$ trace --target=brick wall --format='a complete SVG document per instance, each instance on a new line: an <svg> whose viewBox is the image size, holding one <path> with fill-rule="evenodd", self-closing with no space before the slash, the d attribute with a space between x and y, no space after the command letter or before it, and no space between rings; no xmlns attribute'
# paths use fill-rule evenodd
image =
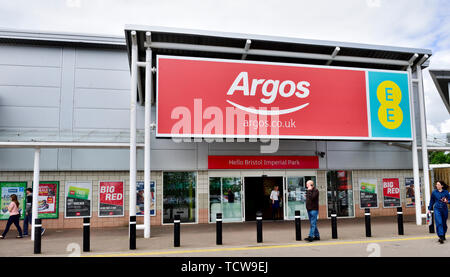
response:
<svg viewBox="0 0 450 277"><path fill-rule="evenodd" d="M47 228L82 228L82 219L74 219L64 218L65 202L65 185L66 181L91 181L93 185L92 202L92 210L91 227L105 227L128 226L129 172L125 171L108 171L86 172L77 171L65 172L48 172L44 171L40 173L40 181L60 181L59 202L59 219L43 219L43 225ZM358 186L360 178L376 178L378 183L378 208L372 208L371 211L372 216L396 216L396 208L383 208L382 181L383 178L399 178L401 193L401 200L405 215L415 215L415 207L409 208L404 207L405 199L404 178L413 176L412 170L356 170L352 172L353 198L355 217L364 217L364 210L359 208L359 193ZM99 181L124 181L124 203L125 213L123 217L98 217L98 187ZM209 223L209 186L208 171L198 171L197 188L197 216L196 221L199 223ZM156 182L156 205L157 211L156 216L151 216L151 225L162 225L163 192L162 183L162 171L153 171L150 178ZM327 188L326 171L317 171L317 186L320 192L320 203L319 218L327 218ZM28 187L31 187L33 176L33 172L0 172L0 181L27 181ZM143 180L143 172L139 171L137 175L137 180ZM138 215L137 220L137 224L143 224L143 217ZM4 228L6 221L0 221L0 229ZM425 212L424 206L422 211Z"/></svg>

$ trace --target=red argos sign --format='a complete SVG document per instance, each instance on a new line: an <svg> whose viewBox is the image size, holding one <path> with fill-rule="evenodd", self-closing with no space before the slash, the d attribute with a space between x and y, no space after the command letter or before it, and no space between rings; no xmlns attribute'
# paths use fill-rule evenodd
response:
<svg viewBox="0 0 450 277"><path fill-rule="evenodd" d="M228 60L207 59L167 56L157 56L157 137L190 137L221 138L225 137L240 138L322 138L339 139L354 138L367 139L369 135L366 83L366 72L362 70L353 70L341 68L321 67Z"/></svg>

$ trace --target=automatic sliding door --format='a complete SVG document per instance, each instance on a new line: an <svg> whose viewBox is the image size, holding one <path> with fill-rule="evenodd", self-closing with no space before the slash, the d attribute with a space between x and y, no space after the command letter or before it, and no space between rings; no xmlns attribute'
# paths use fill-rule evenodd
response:
<svg viewBox="0 0 450 277"><path fill-rule="evenodd" d="M287 179L287 195L286 199L287 203L287 210L286 219L291 220L295 218L295 211L299 209L300 213L301 219L307 219L306 200L306 182L309 180L313 180L316 185L316 176L290 176L285 179Z"/></svg>
<svg viewBox="0 0 450 277"><path fill-rule="evenodd" d="M216 222L216 213L222 213L222 217L224 222L241 222L243 218L242 211L242 179L239 177L209 177L210 185L210 222Z"/></svg>

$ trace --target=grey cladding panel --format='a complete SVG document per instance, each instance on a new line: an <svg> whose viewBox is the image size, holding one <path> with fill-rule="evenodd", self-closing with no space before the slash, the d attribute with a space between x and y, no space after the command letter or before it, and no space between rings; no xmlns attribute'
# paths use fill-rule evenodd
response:
<svg viewBox="0 0 450 277"><path fill-rule="evenodd" d="M94 129L98 128L107 129L129 129L129 110L121 110L99 109L75 109L74 114L74 129Z"/></svg>
<svg viewBox="0 0 450 277"><path fill-rule="evenodd" d="M105 50L101 51L93 49L83 49L77 48L77 58L76 67L79 68L105 69L121 70L129 72L127 52L123 50Z"/></svg>
<svg viewBox="0 0 450 277"><path fill-rule="evenodd" d="M130 109L130 93L128 89L123 91L119 90L110 90L88 89L77 89L75 92L74 107L77 108L99 108L99 107L111 109Z"/></svg>
<svg viewBox="0 0 450 277"><path fill-rule="evenodd" d="M330 169L400 169L412 169L412 157L411 152L380 152L358 151L327 151L328 167Z"/></svg>
<svg viewBox="0 0 450 277"><path fill-rule="evenodd" d="M40 87L28 87L6 86L0 86L0 106L8 106L49 107L54 107L58 108L60 103L60 88Z"/></svg>
<svg viewBox="0 0 450 277"><path fill-rule="evenodd" d="M0 127L9 127L42 128L59 128L59 108L50 108L28 107L8 107L0 107Z"/></svg>
<svg viewBox="0 0 450 277"><path fill-rule="evenodd" d="M151 150L151 166L152 170L197 170L197 159L196 150Z"/></svg>
<svg viewBox="0 0 450 277"><path fill-rule="evenodd" d="M102 69L76 69L75 74L75 88L84 88L107 89L114 89L125 90L130 89L130 72L126 71L104 70Z"/></svg>
<svg viewBox="0 0 450 277"><path fill-rule="evenodd" d="M72 170L129 170L129 149L72 149Z"/></svg>
<svg viewBox="0 0 450 277"><path fill-rule="evenodd" d="M409 150L400 147L394 146L395 145L390 146L385 143L381 142L363 142L341 141L328 141L327 144L328 151L334 151L332 150L341 151L386 151L393 152L391 151L398 152L409 152Z"/></svg>
<svg viewBox="0 0 450 277"><path fill-rule="evenodd" d="M0 64L11 65L43 66L60 67L61 63L61 48L57 47L32 46L24 45L16 45L0 44L1 51L0 52Z"/></svg>
<svg viewBox="0 0 450 277"><path fill-rule="evenodd" d="M34 166L34 149L0 149L0 170L23 170L32 171ZM57 149L42 149L40 156L40 170L57 170Z"/></svg>
<svg viewBox="0 0 450 277"><path fill-rule="evenodd" d="M13 66L0 65L0 85L19 86L38 86L55 87L59 87L61 82L61 68L41 67Z"/></svg>
<svg viewBox="0 0 450 277"><path fill-rule="evenodd" d="M220 151L214 150L215 151L209 150L209 155L234 155L239 156L243 155L256 156L260 155L267 156L265 155L284 156L313 156L315 155L315 151L304 151L294 150L290 151L286 150L280 150L274 153L264 153L262 154L258 151L254 151L244 150L240 151L234 150L224 150Z"/></svg>
<svg viewBox="0 0 450 277"><path fill-rule="evenodd" d="M78 108L74 110L74 129L115 129L122 130L124 129L129 130L130 122L130 111L127 109L104 109L101 107L97 109ZM144 108L137 106L137 121L136 125L138 130L142 130L144 127Z"/></svg>

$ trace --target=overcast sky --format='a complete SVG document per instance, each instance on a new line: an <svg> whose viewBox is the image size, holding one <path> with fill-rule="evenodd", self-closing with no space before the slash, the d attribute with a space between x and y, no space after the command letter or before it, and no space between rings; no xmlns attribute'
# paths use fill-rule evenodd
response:
<svg viewBox="0 0 450 277"><path fill-rule="evenodd" d="M294 0L290 1L248 0L128 0L44 0L35 1L29 0L0 0L0 28L101 34L123 36L124 24L137 24L255 34L375 44L431 49L433 53L430 69L450 69L450 0L320 0L308 1ZM450 132L450 117L442 102L427 70L424 73L425 97L429 138Z"/></svg>

